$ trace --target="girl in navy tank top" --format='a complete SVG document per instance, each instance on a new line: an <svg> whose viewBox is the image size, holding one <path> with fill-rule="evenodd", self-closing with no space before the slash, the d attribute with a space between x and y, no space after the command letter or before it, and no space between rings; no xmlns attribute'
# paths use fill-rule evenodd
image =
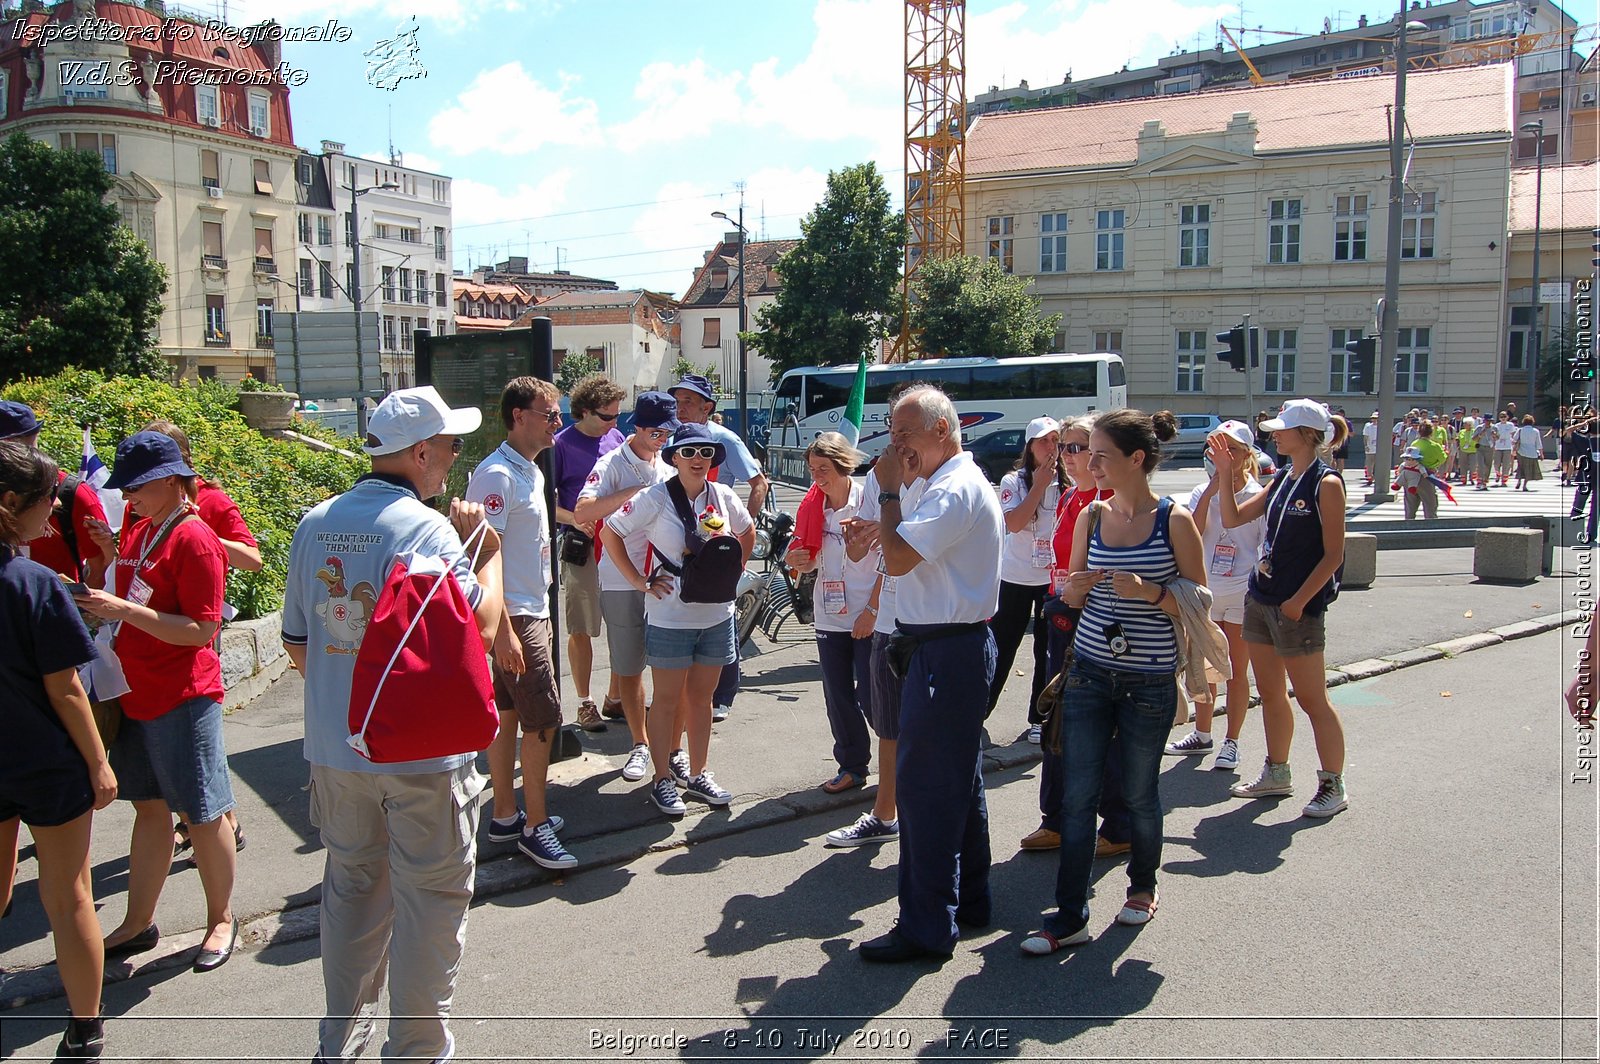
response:
<svg viewBox="0 0 1600 1064"><path fill-rule="evenodd" d="M1267 748L1267 760L1255 782L1234 784L1230 793L1239 798L1282 797L1292 793L1289 759L1295 724L1288 693L1290 685L1312 726L1320 763L1317 792L1302 811L1307 817L1326 818L1348 807L1343 778L1345 748L1342 724L1327 695L1324 666L1326 607L1337 594L1345 536L1345 491L1342 478L1325 462L1325 455L1348 438L1348 425L1324 405L1307 398L1287 402L1279 416L1263 424L1288 464L1265 491L1239 505L1227 492L1220 495L1224 527L1233 528L1265 516L1267 537L1247 594L1243 632L1262 705ZM1221 476L1231 476L1239 459L1214 436L1207 449Z"/></svg>

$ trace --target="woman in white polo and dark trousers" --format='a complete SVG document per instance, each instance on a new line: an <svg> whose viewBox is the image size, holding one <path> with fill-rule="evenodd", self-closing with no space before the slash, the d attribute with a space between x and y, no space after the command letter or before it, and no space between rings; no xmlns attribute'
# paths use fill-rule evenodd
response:
<svg viewBox="0 0 1600 1064"><path fill-rule="evenodd" d="M610 517L602 534L619 547L638 528L649 527L649 559L646 572L640 572L623 548L612 551L612 561L631 586L645 593L647 662L652 668L653 695L647 730L655 776L650 789L651 802L663 813L677 817L687 811L674 784L683 786L688 795L717 806L728 806L733 796L717 784L706 766L712 721L712 697L723 668L737 656L732 586L725 602L684 601L682 594L690 536L673 498L674 486L682 491L695 525L696 555L707 551L716 537L735 536L739 546L739 565L749 557L756 533L748 512L731 489L708 479L709 472L724 459L725 449L702 424L681 424L661 454L676 469L676 476L643 490ZM689 751L670 748L680 730L675 722L680 702L684 702Z"/></svg>

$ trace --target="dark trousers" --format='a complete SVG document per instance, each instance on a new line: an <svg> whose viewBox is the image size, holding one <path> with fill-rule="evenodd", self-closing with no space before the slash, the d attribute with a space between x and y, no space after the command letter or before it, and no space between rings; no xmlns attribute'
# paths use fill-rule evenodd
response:
<svg viewBox="0 0 1600 1064"><path fill-rule="evenodd" d="M713 706L732 706L741 681L741 675L740 664L736 649L736 656L733 662L723 667L720 674L719 681L713 696Z"/></svg>
<svg viewBox="0 0 1600 1064"><path fill-rule="evenodd" d="M1059 937L1073 934L1085 925L1095 846L1095 819L1106 763L1115 758L1123 764L1123 797L1128 807L1132 848L1128 864L1129 894L1155 891L1163 837L1163 821L1158 789L1163 746L1176 710L1177 689L1175 675L1122 672L1080 660L1073 665L1063 692L1063 766L1065 789L1062 817L1060 860L1056 889L1057 911L1046 920L1046 930ZM1113 732L1121 737L1120 751L1113 755Z"/></svg>
<svg viewBox="0 0 1600 1064"><path fill-rule="evenodd" d="M1038 698L1048 680L1046 673L1046 641L1041 607L1049 585L1022 585L1001 581L997 611L990 622L997 649L996 671L990 686L986 717L993 712L1013 666L1017 651L1031 623L1033 627L1032 647L1033 668L1027 718L1030 724L1038 723L1036 708Z"/></svg>
<svg viewBox="0 0 1600 1064"><path fill-rule="evenodd" d="M957 940L956 912L971 921L984 922L991 916L989 874L991 858L981 753L982 707L993 674L995 649L991 632L983 628L925 641L912 656L903 685L897 760L897 795L900 827L899 880L899 933L926 950L951 953ZM901 625L913 633L933 627Z"/></svg>
<svg viewBox="0 0 1600 1064"><path fill-rule="evenodd" d="M1582 517L1586 505L1588 510L1583 543L1589 546L1594 546L1597 528L1597 511L1596 504L1600 499L1600 492L1595 491L1595 470L1591 459L1588 454L1582 454L1575 459L1574 478L1575 491L1571 511L1572 517Z"/></svg>
<svg viewBox="0 0 1600 1064"><path fill-rule="evenodd" d="M1106 756L1098 811L1101 821L1099 836L1110 842L1122 844L1130 841L1131 832L1127 807L1123 799L1122 762L1118 737L1113 733L1111 749ZM1041 762L1040 779L1041 827L1059 833L1061 829L1061 813L1064 796L1062 759L1046 754ZM1048 671L1052 679L1061 669L1073 636L1072 629L1062 631L1051 626L1048 637L1049 657Z"/></svg>
<svg viewBox="0 0 1600 1064"><path fill-rule="evenodd" d="M871 747L867 721L871 712L871 638L855 639L850 632L818 631L816 635L825 706L833 739L833 755L840 770L864 777L869 768Z"/></svg>

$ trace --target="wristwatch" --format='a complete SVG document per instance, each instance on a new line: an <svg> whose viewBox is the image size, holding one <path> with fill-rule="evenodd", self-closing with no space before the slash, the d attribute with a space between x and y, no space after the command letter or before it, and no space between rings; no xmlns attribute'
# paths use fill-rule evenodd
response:
<svg viewBox="0 0 1600 1064"><path fill-rule="evenodd" d="M877 501L880 506L892 501L896 502L900 501L900 496L898 492L884 491L880 491L877 497Z"/></svg>

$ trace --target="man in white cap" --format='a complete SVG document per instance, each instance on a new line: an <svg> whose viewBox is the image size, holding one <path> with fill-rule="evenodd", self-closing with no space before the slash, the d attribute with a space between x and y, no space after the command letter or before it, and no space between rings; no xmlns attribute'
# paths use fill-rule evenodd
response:
<svg viewBox="0 0 1600 1064"><path fill-rule="evenodd" d="M305 679L305 755L311 766L310 816L327 853L321 896L321 951L326 1013L320 1025L318 1060L347 1061L360 1055L372 1037L378 1000L387 980L391 1017L384 1059L448 1060L454 1048L448 1020L475 877L476 799L484 784L471 753L423 761L375 765L348 746L348 712L355 661L372 609L397 555L409 552L455 559L454 574L471 606L484 649L492 647L502 612L500 538L487 528L474 573L461 540L485 521L483 506L452 500L448 519L424 504L441 493L463 440L482 423L478 409L451 409L431 386L391 392L372 413L364 448L373 466L349 491L317 505L302 521L293 539L282 623L284 648ZM438 660L430 665L448 671L458 663Z"/></svg>

